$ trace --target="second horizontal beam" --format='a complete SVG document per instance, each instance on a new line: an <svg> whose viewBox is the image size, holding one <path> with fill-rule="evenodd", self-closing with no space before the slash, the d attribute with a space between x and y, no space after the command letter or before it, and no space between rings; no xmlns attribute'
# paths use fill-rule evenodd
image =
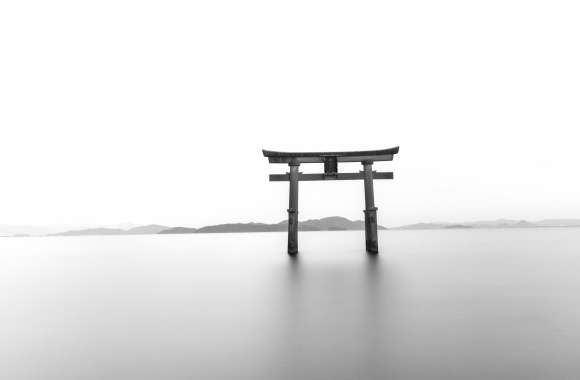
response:
<svg viewBox="0 0 580 380"><path fill-rule="evenodd" d="M318 181L349 180L360 180L364 179L364 175L363 171L358 173L339 173L335 174L313 173L299 173L298 180L301 181ZM289 181L290 177L288 173L284 174L269 174L269 181ZM393 172L381 172L373 171L373 179L393 179Z"/></svg>

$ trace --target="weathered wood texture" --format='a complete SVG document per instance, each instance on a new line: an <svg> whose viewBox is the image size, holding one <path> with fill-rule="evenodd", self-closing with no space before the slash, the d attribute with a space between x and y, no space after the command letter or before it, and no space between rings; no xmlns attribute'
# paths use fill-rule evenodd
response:
<svg viewBox="0 0 580 380"><path fill-rule="evenodd" d="M330 174L318 173L298 173L298 181L322 181L329 180L327 181L340 180L361 180L365 178L363 171L358 173L338 173L334 175ZM372 171L372 179L393 179L393 172L380 172ZM284 174L269 174L269 181L290 181L290 173Z"/></svg>
<svg viewBox="0 0 580 380"><path fill-rule="evenodd" d="M365 216L365 232L366 248L367 252L374 254L378 253L377 213L377 209L374 203L374 193L373 180L372 163L367 161L363 162L364 174L365 204L365 208L364 212Z"/></svg>
<svg viewBox="0 0 580 380"><path fill-rule="evenodd" d="M298 189L299 183L298 179L299 173L299 165L291 165L290 168L289 181L290 179L289 196L288 221L288 254L293 255L298 254Z"/></svg>
<svg viewBox="0 0 580 380"><path fill-rule="evenodd" d="M388 149L363 151L354 151L346 152L342 151L336 152L282 152L263 150L263 155L268 158L270 163L322 163L326 162L328 157L336 158L336 162L360 162L364 160L379 161L390 161L393 159L393 155L398 153L399 147L390 148Z"/></svg>
<svg viewBox="0 0 580 380"><path fill-rule="evenodd" d="M325 157L324 164L324 173L328 175L331 174L336 174L338 171L337 158L333 156L334 157Z"/></svg>
<svg viewBox="0 0 580 380"><path fill-rule="evenodd" d="M302 164L305 163L325 163L324 157L320 156L308 157L283 157L268 157L270 163L277 163L281 164L294 162ZM369 159L373 161L393 161L393 155L374 155L372 156L346 156L344 157L336 156L337 162L360 162Z"/></svg>
<svg viewBox="0 0 580 380"><path fill-rule="evenodd" d="M393 172L372 172L372 166L375 161L393 161L393 156L399 152L399 146L388 149L378 150L343 152L280 152L263 150L263 155L268 158L270 163L285 163L289 165L291 172L283 174L270 174L269 181L290 181L289 194L288 223L288 253L295 256L298 252L298 189L299 181L364 180L365 198L365 228L366 250L374 254L378 253L377 216L377 209L374 204L374 198L373 179L393 179ZM364 170L358 173L338 173L338 162L361 162ZM299 166L303 163L324 163L324 173L299 173Z"/></svg>

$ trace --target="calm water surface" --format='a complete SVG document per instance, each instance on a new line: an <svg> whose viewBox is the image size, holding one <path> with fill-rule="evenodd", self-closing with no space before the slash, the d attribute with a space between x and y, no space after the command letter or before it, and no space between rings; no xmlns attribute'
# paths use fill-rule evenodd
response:
<svg viewBox="0 0 580 380"><path fill-rule="evenodd" d="M282 233L151 236L0 238L0 379L402 379L580 379L580 229L516 229L512 230L380 231L380 254L377 259L364 254L364 232L300 232L300 258L290 259L284 253L286 235Z"/></svg>

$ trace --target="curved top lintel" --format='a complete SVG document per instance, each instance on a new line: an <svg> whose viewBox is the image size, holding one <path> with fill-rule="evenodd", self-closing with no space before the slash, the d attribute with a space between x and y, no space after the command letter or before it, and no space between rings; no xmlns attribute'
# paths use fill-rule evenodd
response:
<svg viewBox="0 0 580 380"><path fill-rule="evenodd" d="M310 157L323 157L327 156L338 157L359 157L372 156L393 155L399 153L399 146L393 148L378 150L354 151L323 152L281 152L262 149L264 157L281 158L287 158Z"/></svg>

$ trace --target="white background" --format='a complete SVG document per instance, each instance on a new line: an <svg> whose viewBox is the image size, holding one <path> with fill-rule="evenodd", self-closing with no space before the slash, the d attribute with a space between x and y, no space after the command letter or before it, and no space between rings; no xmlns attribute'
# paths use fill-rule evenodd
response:
<svg viewBox="0 0 580 380"><path fill-rule="evenodd" d="M260 150L305 150L386 148L400 144L402 150L392 163L380 163L376 168L395 171L395 181L375 181L375 196L381 224L389 226L420 221L458 221L506 217L532 219L580 216L579 144L580 100L580 10L576 1L311 1L94 1L18 1L0 2L0 224L105 224L125 222L196 226L234 221L279 221L286 217L288 183L267 183L267 173L284 172L287 167L268 165ZM362 181L300 184L300 219L336 215L361 219L364 206ZM301 168L309 172L321 170L320 164ZM344 165L343 170L361 170L360 165Z"/></svg>

